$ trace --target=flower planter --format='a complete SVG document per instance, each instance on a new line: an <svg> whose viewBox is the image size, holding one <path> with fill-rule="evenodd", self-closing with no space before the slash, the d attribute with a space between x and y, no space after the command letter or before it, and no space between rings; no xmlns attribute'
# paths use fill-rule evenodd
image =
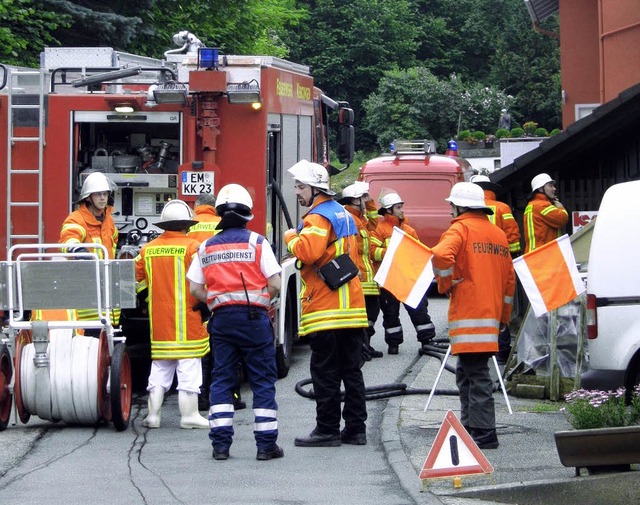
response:
<svg viewBox="0 0 640 505"><path fill-rule="evenodd" d="M610 466L620 470L623 465L627 470L629 464L640 463L640 426L626 426L622 427L563 431L555 432L555 441L560 460L563 465L569 467L576 467L576 475L579 475L579 467L586 467L589 471L596 470L603 470Z"/></svg>

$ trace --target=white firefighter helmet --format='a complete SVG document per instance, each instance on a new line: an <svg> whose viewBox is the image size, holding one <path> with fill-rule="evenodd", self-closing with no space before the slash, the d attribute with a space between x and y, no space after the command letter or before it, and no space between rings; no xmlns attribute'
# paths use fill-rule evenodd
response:
<svg viewBox="0 0 640 505"><path fill-rule="evenodd" d="M215 209L219 216L223 216L226 211L234 211L243 216L249 220L253 218L252 212L253 202L251 196L247 190L241 185L232 183L221 188L217 196Z"/></svg>
<svg viewBox="0 0 640 505"><path fill-rule="evenodd" d="M193 218L193 214L189 206L182 200L175 199L168 202L163 208L159 222L153 223L158 227L165 230L175 231L187 229L198 223Z"/></svg>
<svg viewBox="0 0 640 505"><path fill-rule="evenodd" d="M334 196L336 193L330 189L329 178L328 171L322 165L305 160L301 160L288 169L288 173L292 175L294 179L302 183L321 190L321 191L330 196Z"/></svg>
<svg viewBox="0 0 640 505"><path fill-rule="evenodd" d="M390 209L393 205L398 204L402 204L405 202L401 198L398 193L394 192L390 192L383 195L379 197L379 202L382 208L386 209Z"/></svg>
<svg viewBox="0 0 640 505"><path fill-rule="evenodd" d="M116 190L115 184L111 181L101 172L93 172L87 176L83 183L79 200L82 201L94 193L98 193L108 191L110 192Z"/></svg>
<svg viewBox="0 0 640 505"><path fill-rule="evenodd" d="M551 182L556 183L549 175L545 173L541 173L534 177L531 182L531 191L534 192L538 189L543 187L547 183Z"/></svg>
<svg viewBox="0 0 640 505"><path fill-rule="evenodd" d="M458 182L452 188L449 197L444 200L452 203L457 206L483 210L488 214L493 214L493 210L486 206L483 189L478 185L471 182Z"/></svg>
<svg viewBox="0 0 640 505"><path fill-rule="evenodd" d="M352 184L345 187L342 191L341 198L359 198L369 192L369 183L362 181L357 181Z"/></svg>
<svg viewBox="0 0 640 505"><path fill-rule="evenodd" d="M479 175L474 175L470 178L470 182L476 184L482 188L483 190L487 190L492 191L496 193L501 189L500 185L491 181L488 176L477 174Z"/></svg>

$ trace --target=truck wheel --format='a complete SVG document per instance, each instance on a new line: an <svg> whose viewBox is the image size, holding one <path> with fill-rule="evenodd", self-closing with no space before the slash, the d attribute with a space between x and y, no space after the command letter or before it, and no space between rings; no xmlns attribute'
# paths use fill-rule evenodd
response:
<svg viewBox="0 0 640 505"><path fill-rule="evenodd" d="M295 313L289 297L287 297L285 312L284 335L284 343L276 347L276 355L277 375L279 379L281 379L287 376L291 365L291 357L292 353L295 328L294 329Z"/></svg>
<svg viewBox="0 0 640 505"><path fill-rule="evenodd" d="M111 366L110 389L110 394L112 421L117 431L122 431L127 429L130 420L132 392L131 381L131 369L129 357L124 343L119 343L114 348Z"/></svg>
<svg viewBox="0 0 640 505"><path fill-rule="evenodd" d="M12 408L12 395L9 388L13 374L13 368L11 362L11 357L7 346L3 344L0 348L0 432L6 429L8 425Z"/></svg>

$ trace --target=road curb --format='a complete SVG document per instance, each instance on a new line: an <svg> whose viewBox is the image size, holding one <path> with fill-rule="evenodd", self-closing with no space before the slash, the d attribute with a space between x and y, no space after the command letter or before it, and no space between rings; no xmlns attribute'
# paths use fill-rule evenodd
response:
<svg viewBox="0 0 640 505"><path fill-rule="evenodd" d="M439 505L444 504L436 496L428 491L420 492L420 480L402 444L399 426L401 422L401 407L404 396L398 396L390 398L382 414L381 431L381 442L389 464L399 480L401 486L416 504ZM424 365L419 364L422 356L418 356L410 367L408 372L402 380L409 385L413 383Z"/></svg>

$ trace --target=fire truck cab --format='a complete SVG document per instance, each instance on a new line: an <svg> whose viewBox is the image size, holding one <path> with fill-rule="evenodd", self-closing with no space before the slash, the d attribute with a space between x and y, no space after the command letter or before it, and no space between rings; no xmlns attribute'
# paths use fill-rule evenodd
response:
<svg viewBox="0 0 640 505"><path fill-rule="evenodd" d="M46 48L41 57L42 68L30 69L0 66L0 184L6 188L6 205L0 208L0 252L18 243L57 243L63 219L74 209L84 179L92 172L103 172L115 185L113 218L119 231L118 258L134 258L142 246L162 231L155 226L166 203L176 197L192 203L201 192L216 193L224 184L237 183L247 188L254 200L254 218L248 226L267 237L283 267L281 299L274 301L272 313L275 328L279 376L284 377L289 370L292 344L297 332L299 313L299 275L283 241L283 231L295 225L300 214L291 179L285 175L288 168L301 159L309 159L330 168L329 115L334 110L339 162L350 163L353 158L353 112L346 102L335 102L315 86L309 67L273 57L221 55L216 48L206 48L192 35L180 50L167 51L161 60L119 52L109 48ZM149 356L148 320L143 306L135 310L123 311L121 325L132 358Z"/></svg>
<svg viewBox="0 0 640 505"><path fill-rule="evenodd" d="M376 201L381 193L392 190L399 194L404 202L404 211L409 220L409 224L415 229L421 241L431 247L437 244L442 234L449 226L451 221L450 206L445 200L449 195L451 188L455 183L468 180L474 172L468 161L456 156L446 156L435 154L435 142L427 140L396 140L392 145L391 152L370 160L361 167L359 179L370 183L370 194Z"/></svg>

